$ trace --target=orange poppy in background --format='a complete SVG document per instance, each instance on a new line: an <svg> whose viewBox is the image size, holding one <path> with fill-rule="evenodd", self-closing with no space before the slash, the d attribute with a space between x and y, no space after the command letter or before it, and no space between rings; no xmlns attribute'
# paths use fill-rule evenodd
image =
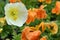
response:
<svg viewBox="0 0 60 40"><path fill-rule="evenodd" d="M15 0L9 0L10 3L15 3L17 1Z"/></svg>
<svg viewBox="0 0 60 40"><path fill-rule="evenodd" d="M37 0L40 2L44 2L46 0Z"/></svg>
<svg viewBox="0 0 60 40"><path fill-rule="evenodd" d="M46 3L50 4L52 0L46 0Z"/></svg>
<svg viewBox="0 0 60 40"><path fill-rule="evenodd" d="M53 8L52 11L53 14L57 14L58 10L57 8Z"/></svg>
<svg viewBox="0 0 60 40"><path fill-rule="evenodd" d="M10 3L20 2L22 0L9 0Z"/></svg>
<svg viewBox="0 0 60 40"><path fill-rule="evenodd" d="M46 28L45 24L46 23L42 22L40 24L36 26L36 27L38 31L41 27L41 31L44 32Z"/></svg>
<svg viewBox="0 0 60 40"><path fill-rule="evenodd" d="M60 14L60 1L57 1L56 4L55 8L52 9L52 13L58 15Z"/></svg>
<svg viewBox="0 0 60 40"><path fill-rule="evenodd" d="M39 30L33 31L31 31L33 30L28 27L25 27L23 31L22 32L22 40L38 40L41 33Z"/></svg>
<svg viewBox="0 0 60 40"><path fill-rule="evenodd" d="M28 17L26 21L26 24L30 24L32 21L33 23L36 18L39 19L45 19L47 16L46 11L42 8L46 7L42 5L41 6L40 8L36 8L30 9L28 11Z"/></svg>
<svg viewBox="0 0 60 40"><path fill-rule="evenodd" d="M56 23L52 22L51 25L50 29L52 27L54 28L50 30L52 34L57 34L58 32L58 25Z"/></svg>
<svg viewBox="0 0 60 40"><path fill-rule="evenodd" d="M46 7L46 5L41 5L37 12L37 19L45 19L47 17L46 10L45 12L44 7Z"/></svg>
<svg viewBox="0 0 60 40"><path fill-rule="evenodd" d="M37 12L37 19L45 19L47 16L46 11L43 9L39 9Z"/></svg>
<svg viewBox="0 0 60 40"><path fill-rule="evenodd" d="M46 5L42 5L41 4L40 9L44 9L44 7L48 6Z"/></svg>
<svg viewBox="0 0 60 40"><path fill-rule="evenodd" d="M46 25L53 35L58 33L58 25L54 22L50 22L52 23L46 23ZM52 29L51 30L51 28L52 28Z"/></svg>
<svg viewBox="0 0 60 40"><path fill-rule="evenodd" d="M37 0L40 2L44 2L48 4L50 4L52 0Z"/></svg>
<svg viewBox="0 0 60 40"><path fill-rule="evenodd" d="M60 1L57 1L56 4L56 6L59 10L60 8Z"/></svg>
<svg viewBox="0 0 60 40"><path fill-rule="evenodd" d="M46 36L44 36L39 40L47 40Z"/></svg>
<svg viewBox="0 0 60 40"><path fill-rule="evenodd" d="M28 17L26 23L29 24L32 22L34 22L34 21L36 17L36 12L34 10L30 9L28 11Z"/></svg>

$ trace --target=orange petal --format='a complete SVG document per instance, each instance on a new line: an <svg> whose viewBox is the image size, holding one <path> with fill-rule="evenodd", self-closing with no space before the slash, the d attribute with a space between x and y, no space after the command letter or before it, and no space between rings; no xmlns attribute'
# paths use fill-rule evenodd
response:
<svg viewBox="0 0 60 40"><path fill-rule="evenodd" d="M22 32L22 36L21 40L27 40L26 35L27 34L28 34L31 29L29 27L25 27L23 31Z"/></svg>
<svg viewBox="0 0 60 40"><path fill-rule="evenodd" d="M57 1L56 4L56 6L59 10L60 8L60 1Z"/></svg>
<svg viewBox="0 0 60 40"><path fill-rule="evenodd" d="M54 29L50 30L52 34L56 34L58 31L58 25L56 23L52 22L51 25L53 28Z"/></svg>
<svg viewBox="0 0 60 40"><path fill-rule="evenodd" d="M43 9L44 7L44 5L41 5L40 8Z"/></svg>
<svg viewBox="0 0 60 40"><path fill-rule="evenodd" d="M10 3L15 3L17 1L15 0L9 0Z"/></svg>
<svg viewBox="0 0 60 40"><path fill-rule="evenodd" d="M30 32L27 36L28 40L38 40L41 33L39 30L38 31Z"/></svg>
<svg viewBox="0 0 60 40"><path fill-rule="evenodd" d="M35 31L31 31L33 30L28 27L25 27L23 31L22 32L22 40L28 40L26 39L31 40L38 40L41 33L40 30Z"/></svg>
<svg viewBox="0 0 60 40"><path fill-rule="evenodd" d="M46 0L37 0L40 2L44 2Z"/></svg>
<svg viewBox="0 0 60 40"><path fill-rule="evenodd" d="M52 9L52 13L55 14L55 12L57 16L58 15L60 14L60 1L57 1L56 4L55 8Z"/></svg>
<svg viewBox="0 0 60 40"><path fill-rule="evenodd" d="M39 40L47 40L47 38L45 37L43 37Z"/></svg>
<svg viewBox="0 0 60 40"><path fill-rule="evenodd" d="M57 12L56 8L53 8L52 11L53 14L57 13Z"/></svg>
<svg viewBox="0 0 60 40"><path fill-rule="evenodd" d="M42 23L40 24L42 28L42 32L44 32L46 27L45 28L45 23L44 22L40 22Z"/></svg>
<svg viewBox="0 0 60 40"><path fill-rule="evenodd" d="M46 0L46 3L50 4L52 0Z"/></svg>
<svg viewBox="0 0 60 40"><path fill-rule="evenodd" d="M28 18L26 22L26 24L30 24L34 19L34 18L28 16Z"/></svg>
<svg viewBox="0 0 60 40"><path fill-rule="evenodd" d="M36 12L30 9L29 11L28 9L28 18L26 22L28 24L30 24L32 21L33 23L36 17Z"/></svg>
<svg viewBox="0 0 60 40"><path fill-rule="evenodd" d="M37 12L37 19L44 19L46 15L46 11L43 9L39 9Z"/></svg>
<svg viewBox="0 0 60 40"><path fill-rule="evenodd" d="M42 9L48 5L42 5L41 4L40 9Z"/></svg>

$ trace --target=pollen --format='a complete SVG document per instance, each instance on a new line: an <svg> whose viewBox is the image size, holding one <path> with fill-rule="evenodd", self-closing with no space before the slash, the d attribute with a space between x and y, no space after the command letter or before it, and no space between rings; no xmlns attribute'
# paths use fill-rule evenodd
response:
<svg viewBox="0 0 60 40"><path fill-rule="evenodd" d="M16 8L10 8L9 11L9 16L11 19L16 21L18 18L18 9Z"/></svg>

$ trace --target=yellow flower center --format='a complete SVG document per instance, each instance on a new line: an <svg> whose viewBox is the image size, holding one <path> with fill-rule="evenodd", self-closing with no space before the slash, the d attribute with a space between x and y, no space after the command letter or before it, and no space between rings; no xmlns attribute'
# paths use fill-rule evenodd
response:
<svg viewBox="0 0 60 40"><path fill-rule="evenodd" d="M18 18L18 9L14 7L15 8L10 8L8 12L9 12L9 17L14 20L16 21Z"/></svg>

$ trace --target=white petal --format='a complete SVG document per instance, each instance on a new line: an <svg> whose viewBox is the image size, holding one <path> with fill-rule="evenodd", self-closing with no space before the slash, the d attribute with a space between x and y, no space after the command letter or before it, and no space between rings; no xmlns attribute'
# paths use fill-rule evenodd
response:
<svg viewBox="0 0 60 40"><path fill-rule="evenodd" d="M9 20L8 17L5 17L8 24L11 25L12 25Z"/></svg>

